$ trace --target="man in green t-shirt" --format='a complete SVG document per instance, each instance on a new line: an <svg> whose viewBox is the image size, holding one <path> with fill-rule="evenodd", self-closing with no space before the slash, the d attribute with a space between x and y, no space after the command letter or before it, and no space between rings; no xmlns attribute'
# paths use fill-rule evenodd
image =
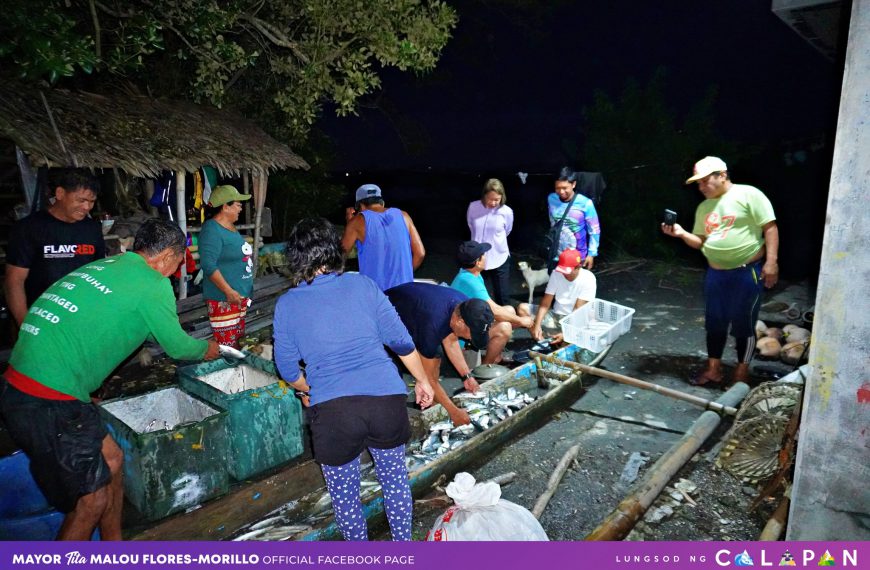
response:
<svg viewBox="0 0 870 570"><path fill-rule="evenodd" d="M706 368L689 381L694 385L718 384L723 381L721 360L727 340L728 330L735 337L738 361L732 381L747 381L750 361L755 349L754 326L758 316L763 285L770 289L777 283L779 270L777 262L779 238L775 215L770 202L762 192L753 186L731 183L725 162L709 155L695 164L693 175L685 184L696 183L705 200L698 206L692 232L687 232L678 224L662 225L662 231L667 235L681 239L692 248L701 250L710 265L705 280L705 325L707 336L708 363Z"/></svg>
<svg viewBox="0 0 870 570"><path fill-rule="evenodd" d="M167 277L174 273L184 258L186 238L179 228L171 223L155 219L145 222L135 236L134 251L87 264L61 278L38 297L26 314L8 366L0 382L0 413L14 442L29 456L33 477L53 507L67 514L58 535L58 540L88 540L98 524L103 540L121 540L122 474L123 453L109 434L88 394L98 389L108 375L149 337L157 340L171 357L184 360L213 359L219 355L217 342L194 339L185 333L178 322L173 291Z"/></svg>

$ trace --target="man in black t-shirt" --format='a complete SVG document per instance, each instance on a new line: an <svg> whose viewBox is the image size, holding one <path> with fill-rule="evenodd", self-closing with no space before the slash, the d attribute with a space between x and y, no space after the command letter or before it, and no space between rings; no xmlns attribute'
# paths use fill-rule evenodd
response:
<svg viewBox="0 0 870 570"><path fill-rule="evenodd" d="M99 193L99 183L95 178L76 170L67 170L61 175L54 191L54 202L45 210L36 212L16 223L12 228L7 251L5 281L6 300L16 324L20 326L26 315L28 308L55 281L85 264L105 257L105 249L100 222L88 217Z"/></svg>

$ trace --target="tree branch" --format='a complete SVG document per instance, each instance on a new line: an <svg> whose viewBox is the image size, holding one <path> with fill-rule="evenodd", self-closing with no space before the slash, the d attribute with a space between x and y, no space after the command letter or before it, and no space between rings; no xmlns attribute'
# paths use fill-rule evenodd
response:
<svg viewBox="0 0 870 570"><path fill-rule="evenodd" d="M176 28L167 22L164 22L164 26L175 34L191 51L215 62L219 64L222 69L227 69L223 62L211 53L195 46L189 42L185 36Z"/></svg>
<svg viewBox="0 0 870 570"><path fill-rule="evenodd" d="M129 18L135 16L136 12L132 8L127 12L116 11L111 9L100 1L95 1L91 3L92 6L97 5L95 6L105 13L115 18L121 19L124 18Z"/></svg>
<svg viewBox="0 0 870 570"><path fill-rule="evenodd" d="M97 59L101 59L101 32L99 20L95 4L95 0L89 0L89 6L93 23L95 36L95 52Z"/></svg>
<svg viewBox="0 0 870 570"><path fill-rule="evenodd" d="M239 18L250 23L264 36L271 42L276 45L289 49L299 60L306 64L309 64L309 59L299 48L298 44L292 41L284 34L274 26L264 20L248 14L241 14Z"/></svg>

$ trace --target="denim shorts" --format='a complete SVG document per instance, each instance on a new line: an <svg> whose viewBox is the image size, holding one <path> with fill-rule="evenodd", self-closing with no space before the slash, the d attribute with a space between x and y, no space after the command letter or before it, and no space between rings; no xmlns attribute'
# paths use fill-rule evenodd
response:
<svg viewBox="0 0 870 570"><path fill-rule="evenodd" d="M80 497L93 493L109 483L111 476L109 468L102 454L102 443L108 432L95 405L77 400L52 400L34 397L18 390L0 376L0 413L12 439L30 459L30 469L34 479L50 504L60 512L67 513L73 511Z"/></svg>

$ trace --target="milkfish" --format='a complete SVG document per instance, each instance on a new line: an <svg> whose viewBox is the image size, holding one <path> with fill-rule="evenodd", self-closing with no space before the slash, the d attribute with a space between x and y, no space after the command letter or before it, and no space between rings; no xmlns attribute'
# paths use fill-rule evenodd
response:
<svg viewBox="0 0 870 570"><path fill-rule="evenodd" d="M469 415L471 425L455 426L450 420L441 421L431 425L429 435L417 442L409 444L409 455L405 461L409 470L418 468L446 453L463 445L474 436L476 432L481 432L506 419L536 400L533 396L511 387L505 393L493 394L483 391L473 394L466 392L455 396Z"/></svg>

